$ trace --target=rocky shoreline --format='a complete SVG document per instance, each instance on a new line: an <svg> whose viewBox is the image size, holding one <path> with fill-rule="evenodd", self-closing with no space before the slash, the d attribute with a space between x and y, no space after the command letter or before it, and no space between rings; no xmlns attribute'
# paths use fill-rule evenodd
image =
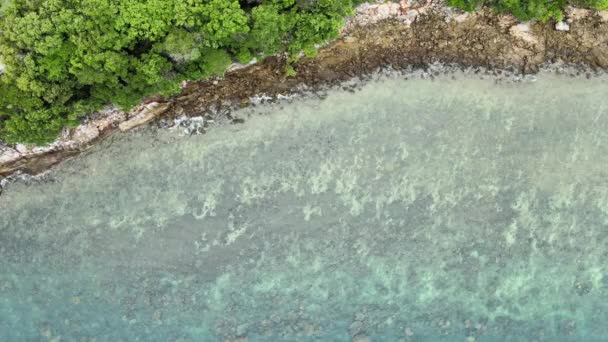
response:
<svg viewBox="0 0 608 342"><path fill-rule="evenodd" d="M249 105L256 96L269 99L296 92L303 87L314 88L338 84L354 77L369 74L386 65L398 70L416 67L424 68L435 62L472 67L483 67L501 73L534 74L545 64L578 65L590 71L608 69L608 12L569 8L562 23L520 23L511 15L498 15L486 9L472 14L460 12L431 1L416 3L401 1L400 3L364 4L358 7L356 15L349 19L340 39L320 48L317 57L310 59L304 58L294 66L297 76L288 78L283 71L287 60L279 55L248 66L236 65L220 80L207 80L184 84L181 94L170 99L150 98L128 113L112 108L93 114L80 126L65 132L54 144L44 147L9 146L0 144L0 181L6 182L11 175L36 175L42 173L63 160L73 157L114 132L125 131L152 122L164 127L178 124L185 117L197 117L197 131L203 130L211 122L238 122L230 116L230 109Z"/></svg>

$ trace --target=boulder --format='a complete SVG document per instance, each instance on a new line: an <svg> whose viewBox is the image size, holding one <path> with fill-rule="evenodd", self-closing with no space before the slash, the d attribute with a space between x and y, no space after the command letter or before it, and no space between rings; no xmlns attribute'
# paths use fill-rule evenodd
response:
<svg viewBox="0 0 608 342"><path fill-rule="evenodd" d="M147 105L137 114L131 118L119 124L119 129L122 131L127 131L129 130L147 123L151 121L165 111L169 107L168 103L162 103L154 102Z"/></svg>
<svg viewBox="0 0 608 342"><path fill-rule="evenodd" d="M563 21L562 21L555 23L555 29L559 31L569 31L570 29L570 28L569 24Z"/></svg>

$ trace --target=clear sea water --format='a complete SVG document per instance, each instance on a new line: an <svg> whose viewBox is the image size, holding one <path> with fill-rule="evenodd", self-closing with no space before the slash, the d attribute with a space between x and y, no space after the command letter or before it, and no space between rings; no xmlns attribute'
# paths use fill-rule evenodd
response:
<svg viewBox="0 0 608 342"><path fill-rule="evenodd" d="M506 84L459 74L428 79L408 79L396 75L369 82L356 91L332 90L324 98L301 98L288 103L259 106L234 113L246 119L245 124L216 127L203 136L183 136L179 131L147 129L114 136L84 155L60 165L47 183L11 183L0 198L0 341L531 341L608 341L608 83L599 79L580 79L541 73L536 82Z"/></svg>

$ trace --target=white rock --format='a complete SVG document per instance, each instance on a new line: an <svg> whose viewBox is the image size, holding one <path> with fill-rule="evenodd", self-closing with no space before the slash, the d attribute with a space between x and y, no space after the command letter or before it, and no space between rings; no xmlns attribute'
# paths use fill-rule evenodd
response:
<svg viewBox="0 0 608 342"><path fill-rule="evenodd" d="M454 21L458 23L461 23L465 21L470 17L470 13L466 12L463 13L458 15L454 17L453 18Z"/></svg>
<svg viewBox="0 0 608 342"><path fill-rule="evenodd" d="M96 125L90 123L88 124L79 126L75 131L73 137L74 142L79 145L87 143L98 137L100 133Z"/></svg>
<svg viewBox="0 0 608 342"><path fill-rule="evenodd" d="M511 27L510 30L511 35L524 41L533 44L538 44L538 40L533 33L529 22L524 22Z"/></svg>
<svg viewBox="0 0 608 342"><path fill-rule="evenodd" d="M511 29L511 33L527 33L531 32L530 22L523 22L513 26Z"/></svg>
<svg viewBox="0 0 608 342"><path fill-rule="evenodd" d="M407 25L409 25L415 19L417 15L429 8L428 3L415 10L409 8L414 5L407 0L403 0L398 3L391 2L376 4L363 3L356 8L357 15L350 18L345 26L342 30L343 33L348 32L350 27L357 25L365 26L376 23L382 20L393 18L397 19Z"/></svg>
<svg viewBox="0 0 608 342"><path fill-rule="evenodd" d="M8 163L16 160L22 157L22 154L16 150L12 149L6 149L0 151L0 164Z"/></svg>
<svg viewBox="0 0 608 342"><path fill-rule="evenodd" d="M244 64L236 62L234 62L227 68L226 73L241 69L245 68L258 62L258 58L257 57L253 57L248 63Z"/></svg>
<svg viewBox="0 0 608 342"><path fill-rule="evenodd" d="M25 154L29 152L29 148L26 145L22 144L17 144L15 148L19 153L24 154Z"/></svg>
<svg viewBox="0 0 608 342"><path fill-rule="evenodd" d="M557 23L556 22L555 28L556 30L561 31L569 31L570 29L570 27L567 22L561 21Z"/></svg>
<svg viewBox="0 0 608 342"><path fill-rule="evenodd" d="M597 13L600 17L603 22L608 22L608 10L600 10L602 11L598 11Z"/></svg>
<svg viewBox="0 0 608 342"><path fill-rule="evenodd" d="M401 16L402 21L408 25L412 25L410 24L415 21L418 16L423 9L419 10L411 9L413 10L409 10L404 14L406 15Z"/></svg>
<svg viewBox="0 0 608 342"><path fill-rule="evenodd" d="M62 144L59 139L47 145L39 146L33 146L31 149L30 147L28 153L31 154L40 154L55 150L58 147L62 146Z"/></svg>
<svg viewBox="0 0 608 342"><path fill-rule="evenodd" d="M387 6L383 4L377 7L377 14L382 18L386 18L390 16L391 14L391 7Z"/></svg>
<svg viewBox="0 0 608 342"><path fill-rule="evenodd" d="M119 129L122 131L126 131L149 122L151 121L161 113L168 108L168 103L160 103L154 102L143 106L140 112L131 118L119 124Z"/></svg>
<svg viewBox="0 0 608 342"><path fill-rule="evenodd" d="M273 99L274 98L265 94L260 94L262 95L256 95L252 97L249 99L251 104L256 105L264 103L265 101L269 101Z"/></svg>

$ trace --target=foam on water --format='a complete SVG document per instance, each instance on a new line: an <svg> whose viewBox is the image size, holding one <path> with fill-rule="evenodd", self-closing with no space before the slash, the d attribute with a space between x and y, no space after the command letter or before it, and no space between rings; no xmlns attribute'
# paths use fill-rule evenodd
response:
<svg viewBox="0 0 608 342"><path fill-rule="evenodd" d="M63 164L46 183L10 183L0 201L0 340L109 340L208 341L240 338L255 341L280 340L326 340L499 341L545 340L549 341L606 340L608 336L608 117L608 84L600 79L582 80L543 73L534 83L500 84L459 74L456 78L438 76L434 81L388 77L366 83L358 92L330 91L325 99L296 99L289 103L258 106L235 114L246 119L245 124L215 127L206 134L184 137L179 131L147 129L113 137L84 156Z"/></svg>

